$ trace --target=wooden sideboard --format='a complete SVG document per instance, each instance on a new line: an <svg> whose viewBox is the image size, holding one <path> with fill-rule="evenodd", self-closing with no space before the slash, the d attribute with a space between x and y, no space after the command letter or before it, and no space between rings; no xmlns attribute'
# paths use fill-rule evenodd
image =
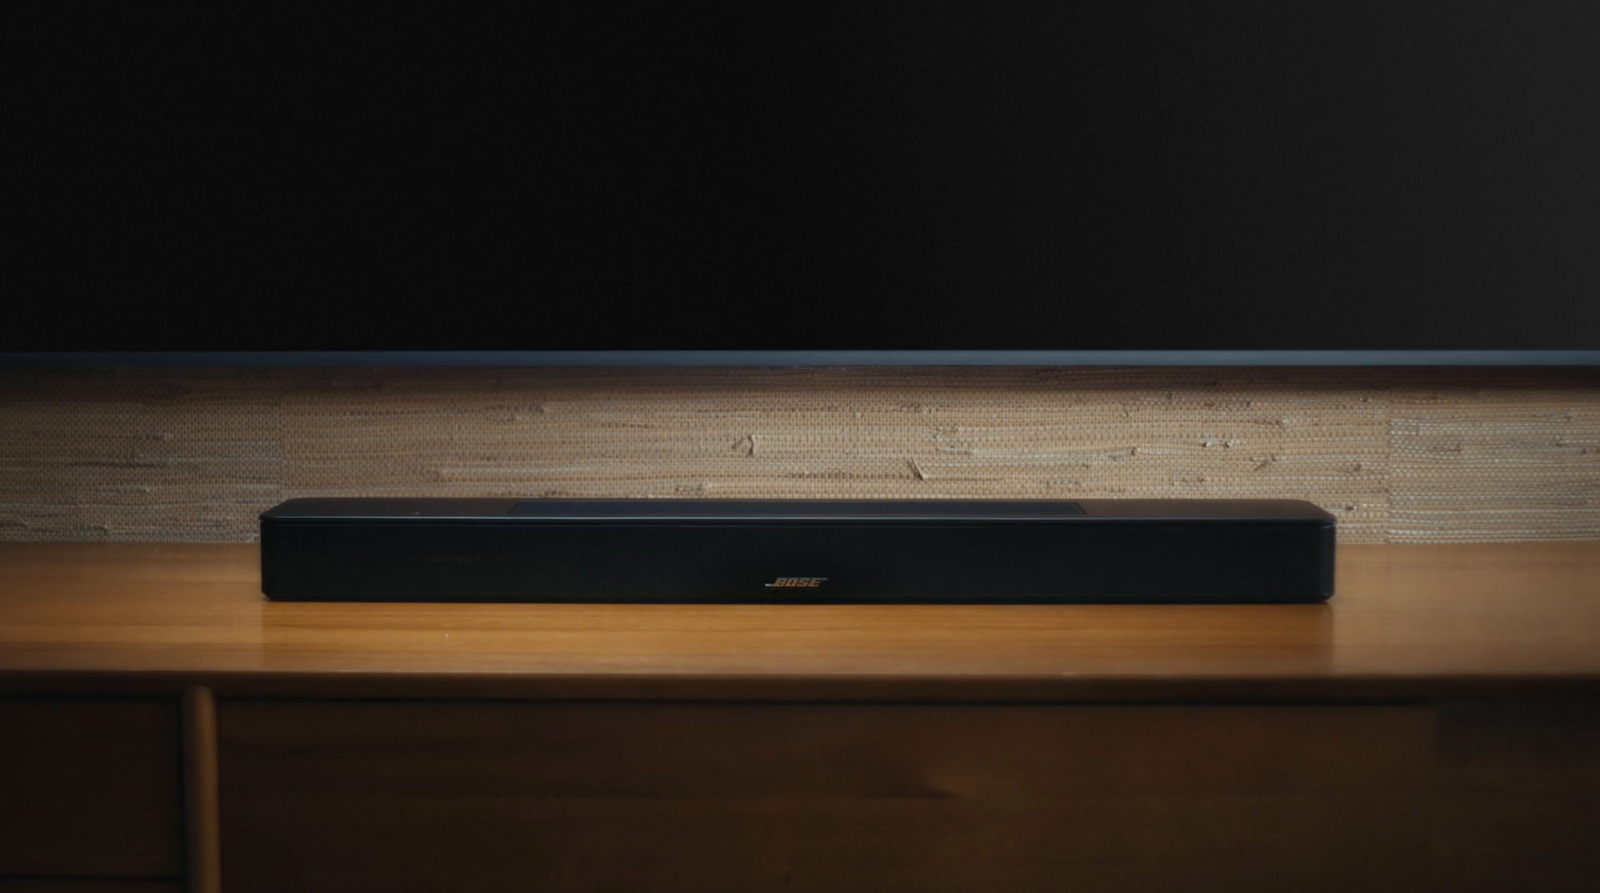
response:
<svg viewBox="0 0 1600 893"><path fill-rule="evenodd" d="M1337 597L1324 606L955 606L350 604L268 603L259 596L255 547L239 545L0 544L0 892L487 890L1585 890L1595 888L1593 844L1600 829L1600 543L1342 546Z"/></svg>

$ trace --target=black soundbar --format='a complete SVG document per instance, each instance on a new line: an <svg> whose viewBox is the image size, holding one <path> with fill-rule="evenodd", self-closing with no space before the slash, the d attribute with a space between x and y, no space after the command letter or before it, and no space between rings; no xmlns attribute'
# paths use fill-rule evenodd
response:
<svg viewBox="0 0 1600 893"><path fill-rule="evenodd" d="M260 516L263 594L275 600L728 603L1307 603L1326 601L1333 593L1335 523L1331 514L1298 500L864 501L626 500L379 498L290 499Z"/></svg>

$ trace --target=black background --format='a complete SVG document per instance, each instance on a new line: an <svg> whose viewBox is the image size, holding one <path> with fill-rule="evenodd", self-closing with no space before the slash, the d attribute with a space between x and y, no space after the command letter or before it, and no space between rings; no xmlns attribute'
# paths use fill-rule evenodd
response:
<svg viewBox="0 0 1600 893"><path fill-rule="evenodd" d="M1600 3L956 3L530 5L514 18L375 7L363 19L278 10L251 17L202 9L156 13L139 4L65 5L5 28L8 212L13 219L0 350L750 349L1600 349Z"/></svg>

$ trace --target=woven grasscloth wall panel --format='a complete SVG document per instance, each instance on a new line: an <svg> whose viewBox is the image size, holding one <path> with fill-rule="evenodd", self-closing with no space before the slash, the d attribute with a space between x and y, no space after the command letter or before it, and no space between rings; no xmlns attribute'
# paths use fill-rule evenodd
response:
<svg viewBox="0 0 1600 893"><path fill-rule="evenodd" d="M1337 513L1347 542L1600 539L1600 375L1585 370L911 369L770 370L109 370L0 373L0 539L249 540L255 535L255 514L285 497L330 494L713 497L1300 497Z"/></svg>

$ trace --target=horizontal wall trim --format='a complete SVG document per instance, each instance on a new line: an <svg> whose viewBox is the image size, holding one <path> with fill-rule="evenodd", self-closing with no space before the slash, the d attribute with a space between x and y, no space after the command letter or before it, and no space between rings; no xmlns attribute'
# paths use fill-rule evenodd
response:
<svg viewBox="0 0 1600 893"><path fill-rule="evenodd" d="M114 352L0 352L0 367L55 368L135 366L153 367L254 366L309 367L513 367L792 366L1311 366L1433 367L1600 366L1600 350L887 350L589 350L583 351L316 351Z"/></svg>

